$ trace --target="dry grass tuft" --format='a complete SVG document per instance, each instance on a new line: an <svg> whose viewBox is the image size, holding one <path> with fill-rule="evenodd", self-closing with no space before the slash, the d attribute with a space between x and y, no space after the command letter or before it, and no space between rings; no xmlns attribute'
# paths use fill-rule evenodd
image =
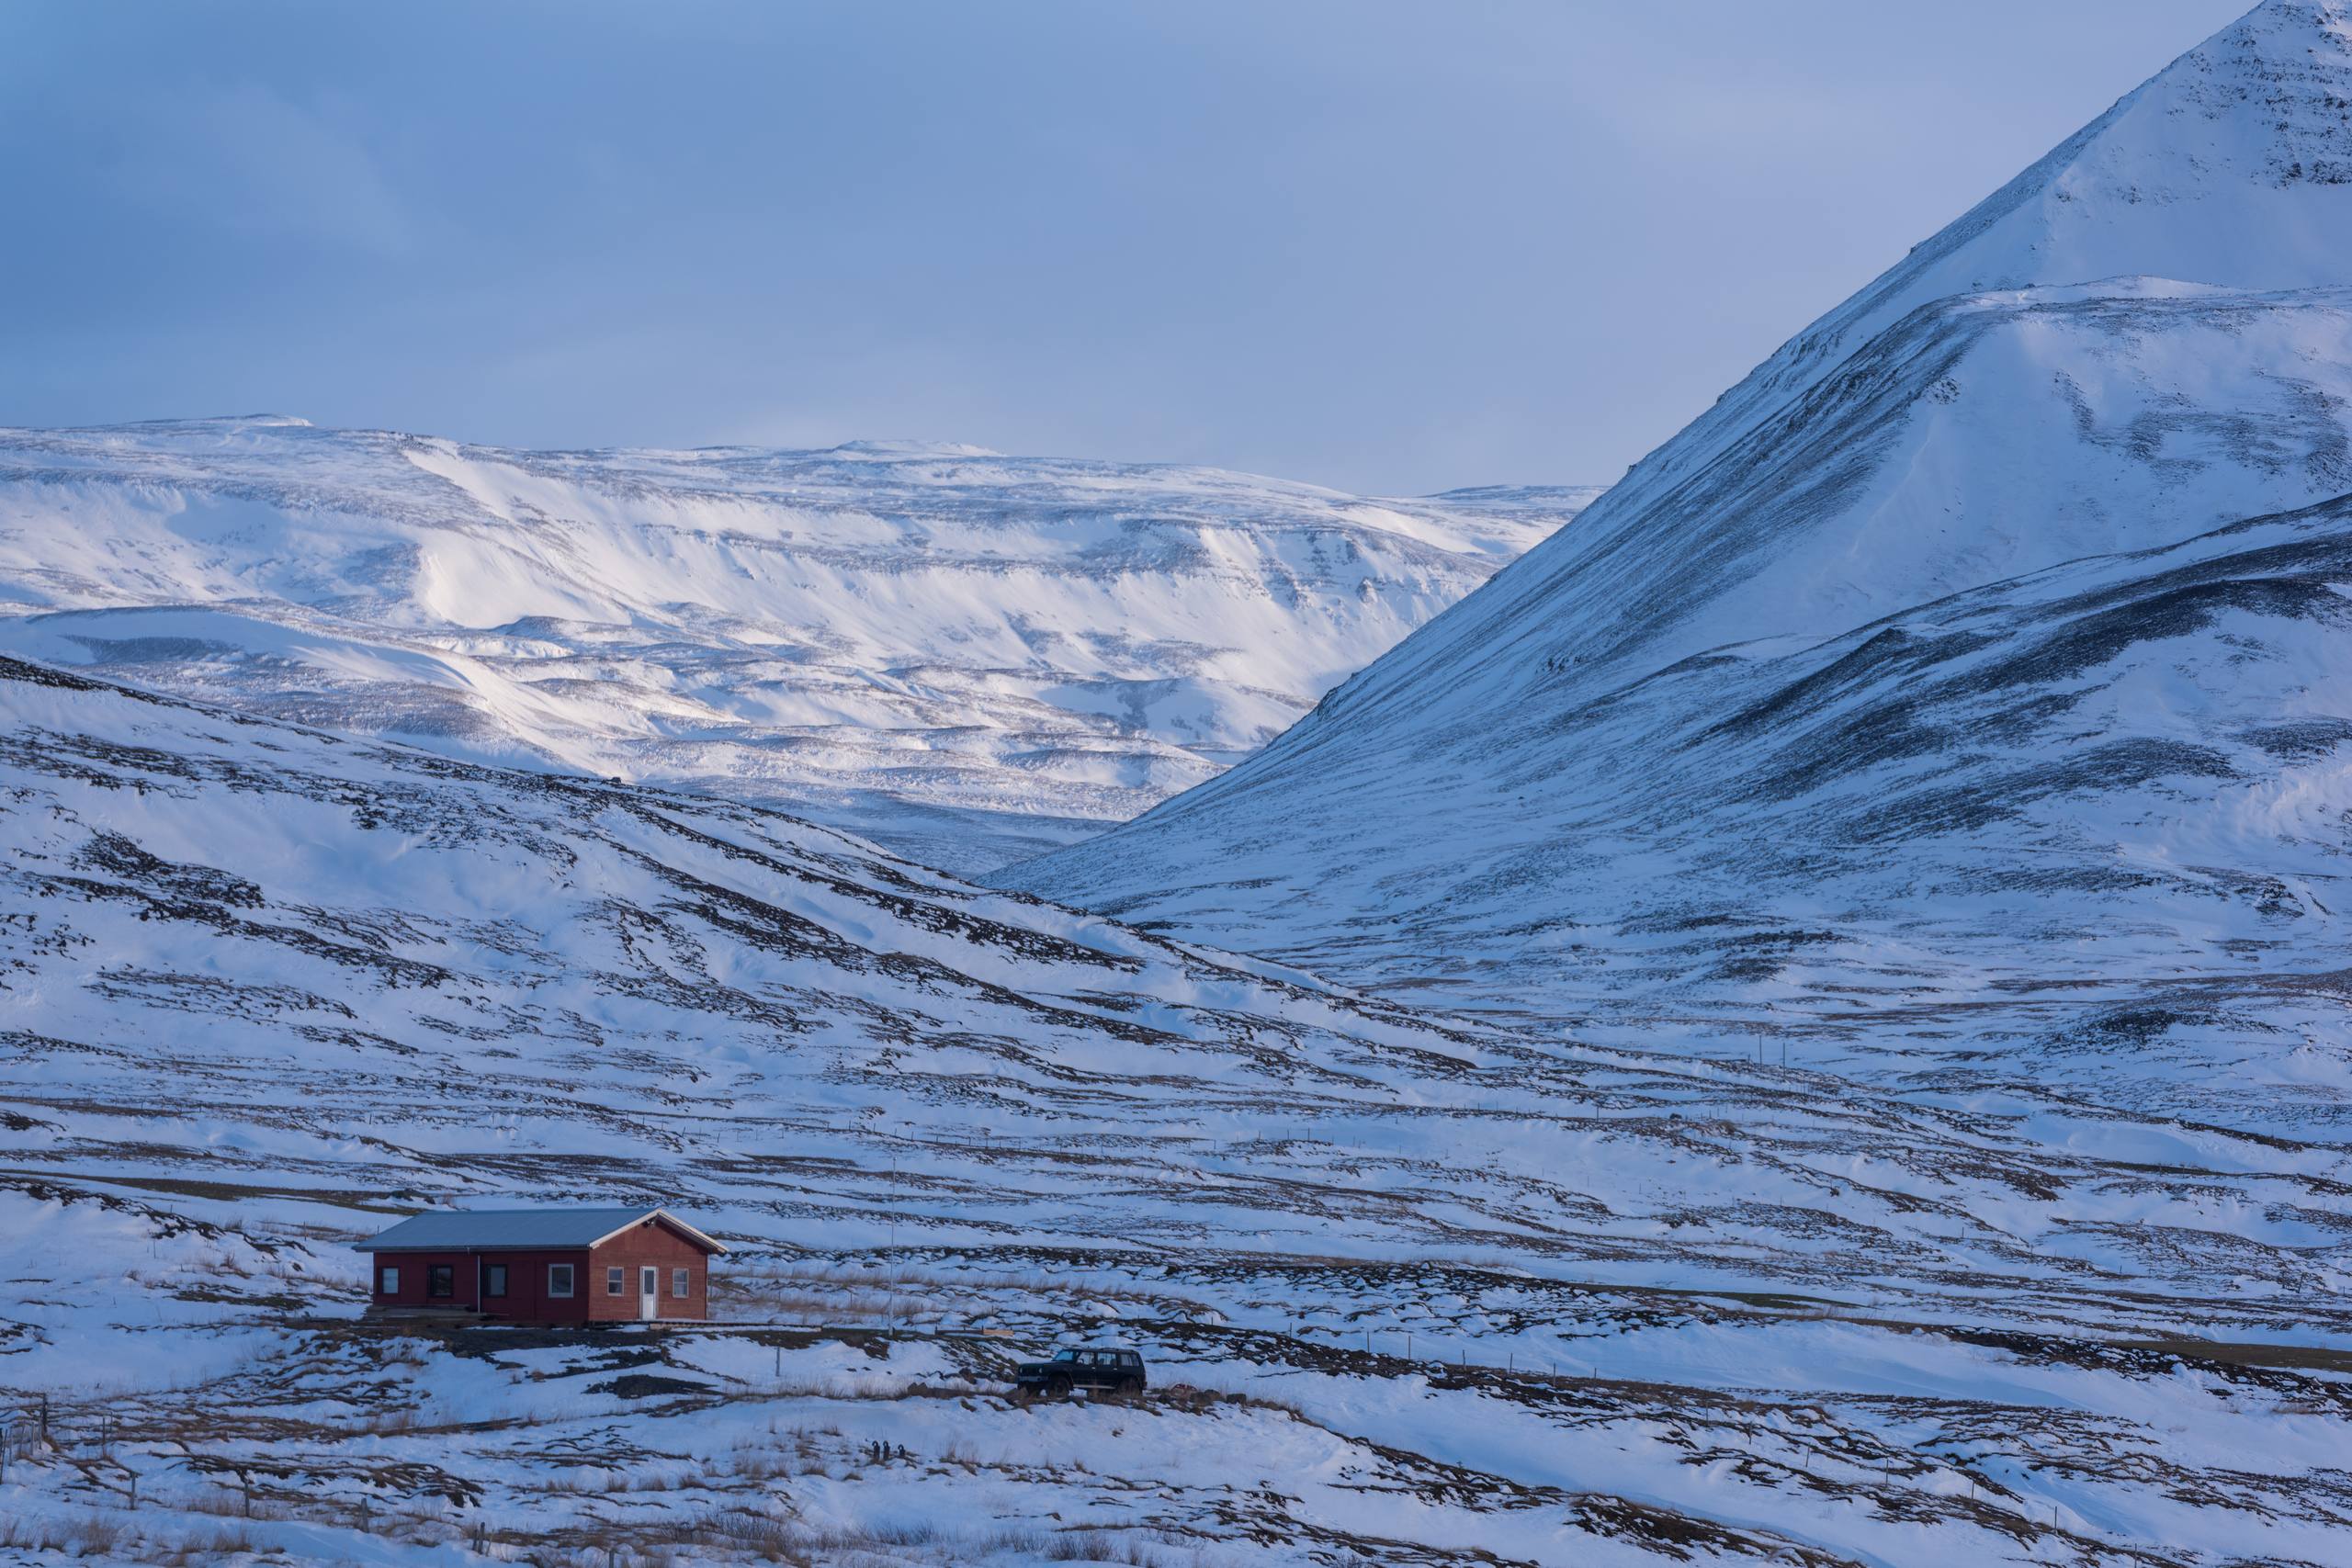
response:
<svg viewBox="0 0 2352 1568"><path fill-rule="evenodd" d="M0 1517L0 1550L34 1555L136 1562L153 1568L189 1568L254 1551L253 1540L242 1528L215 1529L153 1535L132 1529L126 1522L95 1513L77 1518Z"/></svg>

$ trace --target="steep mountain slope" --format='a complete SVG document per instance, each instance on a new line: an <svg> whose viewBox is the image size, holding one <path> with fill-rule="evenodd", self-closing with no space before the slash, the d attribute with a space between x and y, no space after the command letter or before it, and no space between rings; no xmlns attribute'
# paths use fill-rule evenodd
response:
<svg viewBox="0 0 2352 1568"><path fill-rule="evenodd" d="M2352 805L2352 22L2336 0L2278 0L2190 52L1781 352L1559 535L1346 685L1263 754L1115 834L1004 874L1009 884L1291 959L1330 975L1581 1022L1594 1037L1768 1036L1819 1066L1950 1082L2025 1074L2259 1124L2335 1124L2352 1111L2344 966Z"/></svg>
<svg viewBox="0 0 2352 1568"><path fill-rule="evenodd" d="M140 693L0 658L0 1546L30 1561L219 1562L261 1548L311 1561L428 1562L553 1550L603 1561L1392 1562L2347 1560L2352 1491L2335 1470L2352 1415L2341 1149L2136 1113L2030 1085L1969 1096L1862 1090L1794 1067L1585 1046L1414 1014L928 871L812 825L706 796L493 768ZM413 1335L355 1326L364 1262L344 1245L422 1204L673 1201L729 1242L718 1304L741 1328L660 1336ZM1148 1349L1162 1393L1137 1408L1024 1405L1001 1381L1015 1349L1106 1334Z"/></svg>
<svg viewBox="0 0 2352 1568"><path fill-rule="evenodd" d="M855 446L828 451L525 453L270 420L228 420L0 434L0 647L268 713L412 739L457 754L693 785L812 810L941 863L980 868L1096 830L1214 773L1272 737L1323 693L1578 511L1591 491L1509 491L1382 502L1216 470L1009 458L965 448Z"/></svg>

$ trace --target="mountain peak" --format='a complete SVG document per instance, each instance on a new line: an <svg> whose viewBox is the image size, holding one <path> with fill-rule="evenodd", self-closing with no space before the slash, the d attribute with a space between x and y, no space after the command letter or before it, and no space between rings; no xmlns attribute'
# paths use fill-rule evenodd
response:
<svg viewBox="0 0 2352 1568"><path fill-rule="evenodd" d="M2162 190L2210 189L2246 181L2280 187L2300 184L2341 185L2352 179L2352 14L2342 0L2269 0L2183 55L2093 124L2080 157L2070 161L2059 187L2081 195L2086 186L2128 199L2148 199L2145 186L2111 182L2155 174Z"/></svg>
<svg viewBox="0 0 2352 1568"><path fill-rule="evenodd" d="M1867 350L1917 313L1930 314L1961 299L2088 286L2152 298L2172 284L2258 295L2338 287L2352 274L2352 0L2268 0L2176 60L1788 343L1691 424L1636 465L1571 531L1553 536L1498 580L1480 600L1363 673L1346 694L1363 702L1424 660L1456 653L1476 660L1483 620L1532 626L1547 620L1534 606L1569 576L1613 560L1599 576L1621 584L1637 580L1616 570L1655 550L1707 555L1724 547L1724 500L1694 506L1696 477L1805 411L1833 379L1861 372ZM1656 628L1704 616L1696 599L1646 607L1634 620ZM1589 660L1550 649L1557 669ZM1723 627L1723 640L1754 632L1745 625ZM1937 591L1966 585L1964 574Z"/></svg>
<svg viewBox="0 0 2352 1568"><path fill-rule="evenodd" d="M2079 1048L2115 1017L2188 1021L2164 988L2243 972L2256 942L2272 973L2339 970L2352 627L2339 591L2352 546L2352 7L2339 0L2273 0L2189 51L1798 336L1565 528L1354 678L1261 754L1132 824L1006 874L1008 884L1343 977L1625 1030L1624 1039L1795 1032L1846 1055L1838 1070L1910 1073L1948 1050L1959 1073L2024 1052L2037 1073L2110 1074L2114 1062ZM2165 1051L2195 1073L2233 1050L2231 1083L2263 1082L2269 1042L2312 1039L2296 981L2232 993L2240 1021L2132 1045L2153 1097Z"/></svg>
<svg viewBox="0 0 2352 1568"><path fill-rule="evenodd" d="M2269 0L2187 52L1926 243L1829 320L1842 329L1879 327L1926 300L1956 293L2146 274L2249 288L2285 288L2341 281L2348 205L2333 192L2352 183L2352 10L2344 0ZM2196 220L2174 209L2193 203Z"/></svg>
<svg viewBox="0 0 2352 1568"><path fill-rule="evenodd" d="M2346 0L2267 0L2181 56L1907 254L1903 260L1781 349L1686 434L1725 423L1748 423L1760 401L1776 401L1806 385L1913 309L1954 295L2144 275L2260 290L2339 283L2352 227L2352 6Z"/></svg>

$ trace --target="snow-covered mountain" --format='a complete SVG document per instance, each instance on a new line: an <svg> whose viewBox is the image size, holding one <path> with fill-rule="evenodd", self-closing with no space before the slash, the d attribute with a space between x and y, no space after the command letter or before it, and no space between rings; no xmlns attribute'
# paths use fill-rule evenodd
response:
<svg viewBox="0 0 2352 1568"><path fill-rule="evenodd" d="M1268 750L1135 824L1016 874L1217 939L1206 942L977 884L760 803L801 798L910 841L1012 843L1004 811L1084 813L1180 780L1088 774L1070 755L1214 769L1321 677L1438 606L1576 498L1504 491L1370 504L1233 478L920 452L522 455L254 422L14 436L0 490L0 578L21 609L0 647L0 1560L35 1563L469 1562L1280 1565L2352 1563L2352 1280L2344 872L2352 845L2352 291L2328 275L2352 229L2352 21L2312 2L2268 6L2181 62L1780 355L1589 512L1340 690ZM362 1237L421 1206L668 1201L728 1242L708 1326L592 1336L363 1324ZM1145 1351L1155 1387L1137 1404L1025 1401L1002 1376L1021 1351L1114 1340ZM1398 992L1357 991L1228 945L1263 946Z"/></svg>
<svg viewBox="0 0 2352 1568"><path fill-rule="evenodd" d="M1577 513L1593 491L1498 490L1419 501L1367 501L1306 486L1202 468L1009 458L974 449L868 446L818 451L525 453L264 418L0 434L0 648L288 717L413 739L454 754L672 783L811 810L941 864L977 869L1073 840L1207 778L1277 733L1337 682Z"/></svg>
<svg viewBox="0 0 2352 1568"><path fill-rule="evenodd" d="M2330 1369L2352 1357L2340 1149L2136 1112L2029 1084L1969 1098L1865 1088L1774 1064L1558 1043L1539 1032L1417 1013L928 871L824 829L705 795L486 766L142 693L0 657L0 1553L28 1562L465 1562L562 1551L601 1562L1237 1564L1414 1563L2347 1561L2352 1491L2339 1469L2352 1403ZM669 1201L727 1240L713 1329L573 1338L356 1326L366 1262L346 1246L419 1206ZM1002 1374L1020 1350L1107 1337L1145 1348L1159 1393L1141 1407L1009 1400Z"/></svg>
<svg viewBox="0 0 2352 1568"><path fill-rule="evenodd" d="M1957 1083L2010 1075L2143 1096L2199 1117L2343 1130L2352 1112L2352 990L2343 979L2352 911L2352 15L2336 0L2277 0L2191 51L1790 344L1562 532L1345 685L1267 751L1116 833L1005 874L1009 884L1423 997L1581 1021L1593 1038L1766 1039L1815 1065Z"/></svg>

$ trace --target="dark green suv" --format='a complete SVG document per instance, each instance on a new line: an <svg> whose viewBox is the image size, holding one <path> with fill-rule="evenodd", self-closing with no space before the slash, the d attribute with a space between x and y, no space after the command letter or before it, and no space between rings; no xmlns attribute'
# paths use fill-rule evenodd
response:
<svg viewBox="0 0 2352 1568"><path fill-rule="evenodd" d="M1069 1394L1075 1389L1140 1393L1148 1384L1144 1364L1138 1351L1124 1348L1064 1348L1057 1351L1050 1359L1019 1363L1012 1379L1020 1387L1058 1396Z"/></svg>

